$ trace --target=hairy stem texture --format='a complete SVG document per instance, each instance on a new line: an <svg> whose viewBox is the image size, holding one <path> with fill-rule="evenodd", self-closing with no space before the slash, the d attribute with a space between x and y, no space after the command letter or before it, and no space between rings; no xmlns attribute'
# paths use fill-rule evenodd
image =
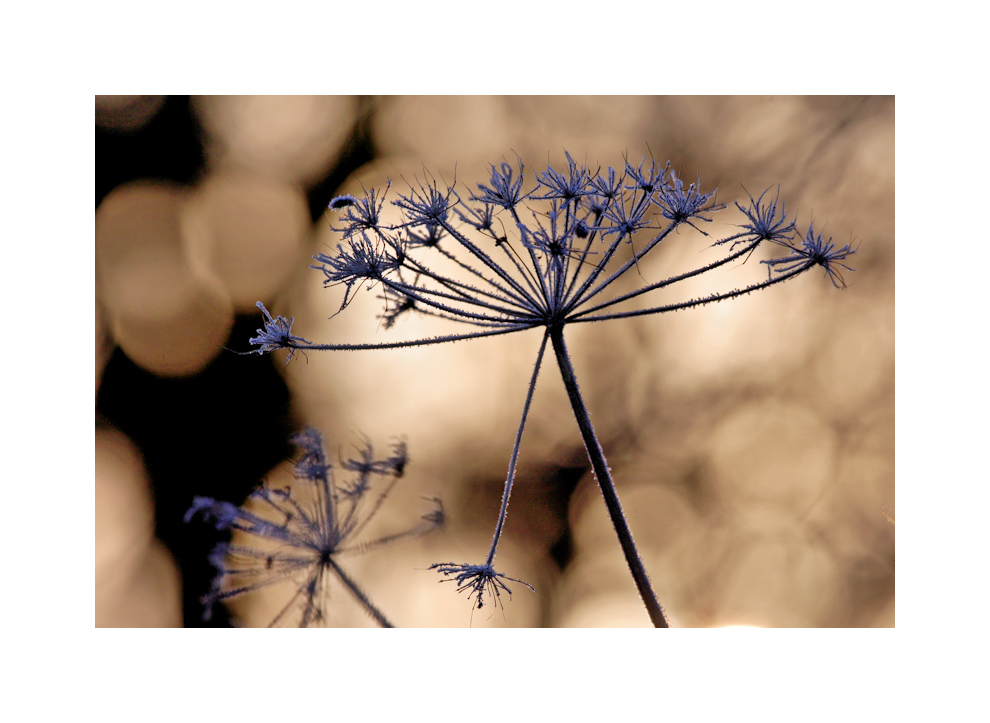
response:
<svg viewBox="0 0 990 723"><path fill-rule="evenodd" d="M360 588L343 570L332 558L326 562L329 566L342 582L380 626L384 628L390 628L394 627L388 619L373 605L369 599Z"/></svg>
<svg viewBox="0 0 990 723"><path fill-rule="evenodd" d="M586 407L581 396L563 336L563 326L550 327L550 337L566 389L590 460L614 528L638 590L655 627L667 628L669 625L639 555L620 504L616 490L601 447L596 436Z"/></svg>

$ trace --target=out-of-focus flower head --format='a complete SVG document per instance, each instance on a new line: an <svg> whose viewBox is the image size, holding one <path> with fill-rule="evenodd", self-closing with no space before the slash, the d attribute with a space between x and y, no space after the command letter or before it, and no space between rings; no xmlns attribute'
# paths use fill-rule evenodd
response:
<svg viewBox="0 0 990 723"><path fill-rule="evenodd" d="M339 563L339 558L366 552L431 532L444 524L443 506L438 499L431 500L433 506L412 528L363 543L357 540L361 532L379 510L403 472L408 458L404 442L395 444L391 456L376 460L369 442L359 449L359 458L344 460L340 467L354 473L350 480L338 482L327 459L320 433L310 427L292 438L302 452L293 469L302 486L280 489L264 484L250 495L260 512L226 501L196 496L184 519L189 522L197 513L212 521L218 530L236 529L255 539L254 543L220 543L209 558L218 571L211 591L204 599L204 618L209 620L214 604L290 579L296 590L269 626L281 623L292 610L298 613L300 627L325 622L331 577L339 580L378 623L387 628L392 625Z"/></svg>

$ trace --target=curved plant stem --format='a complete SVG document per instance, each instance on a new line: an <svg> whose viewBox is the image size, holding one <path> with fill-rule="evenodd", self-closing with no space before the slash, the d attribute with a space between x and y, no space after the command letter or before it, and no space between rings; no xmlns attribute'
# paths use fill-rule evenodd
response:
<svg viewBox="0 0 990 723"><path fill-rule="evenodd" d="M611 520L638 590L655 627L667 628L669 625L640 558L624 515L601 447L597 439L586 408L579 391L573 368L563 338L563 326L554 326L549 329L550 337L568 395Z"/></svg>

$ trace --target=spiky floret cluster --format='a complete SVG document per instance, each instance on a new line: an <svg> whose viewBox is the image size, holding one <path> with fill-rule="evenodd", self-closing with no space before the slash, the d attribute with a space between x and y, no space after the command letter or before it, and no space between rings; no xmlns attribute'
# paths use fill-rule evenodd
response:
<svg viewBox="0 0 990 723"><path fill-rule="evenodd" d="M301 485L282 489L263 485L250 495L257 504L241 507L226 501L196 496L184 519L188 522L198 513L213 521L218 530L236 529L255 538L255 544L219 543L209 558L218 571L211 591L204 599L204 619L209 619L215 604L270 585L289 580L295 585L295 592L269 625L278 625L294 609L298 614L301 628L324 622L330 578L336 577L381 626L392 626L337 562L340 557L362 553L427 533L443 525L444 515L440 500L432 500L434 505L413 528L364 543L355 540L373 518L404 471L408 459L404 443L395 443L390 456L377 460L369 443L358 449L358 458L341 460L340 467L354 474L346 483L337 483L332 466L327 460L320 433L310 427L291 438L302 452L293 469Z"/></svg>
<svg viewBox="0 0 990 723"><path fill-rule="evenodd" d="M381 213L386 196L370 191L364 200L342 195L329 202L330 213L341 213L337 253L315 255L326 286L344 285L343 311L359 287L381 285L386 308L381 318L388 329L410 311L463 323L474 329L465 333L402 341L364 344L311 344L290 335L288 326L273 324L266 310L265 326L251 342L260 346L256 354L274 350L368 350L419 346L511 333L539 327L545 329L514 446L491 550L483 565L445 563L434 567L475 596L480 607L483 595L507 590L492 565L504 520L525 421L546 347L551 342L581 433L627 562L654 623L665 627L666 620L632 540L608 468L579 391L562 335L565 325L651 315L712 304L773 286L818 266L835 286L845 285L839 269L852 270L844 262L855 249L836 246L811 227L799 245L795 242L796 228L776 194L771 201L767 191L736 206L746 218L736 231L710 243L721 255L706 264L659 281L646 281L639 263L685 225L708 237L713 214L723 208L712 191L703 193L700 181L686 185L668 165L645 159L637 166L590 171L567 154L567 169L561 173L550 167L535 176L535 185L526 189L523 164L492 166L490 180L464 199L455 185L418 182L392 202L402 213L401 223L385 224ZM765 243L786 248L789 255L766 261L768 278L707 296L660 304L645 302L643 296L747 258ZM631 271L639 274L640 286L630 291L618 285Z"/></svg>
<svg viewBox="0 0 990 723"><path fill-rule="evenodd" d="M293 316L287 319L279 315L273 318L260 300L256 305L264 315L264 327L258 330L258 336L251 338L250 342L259 346L257 350L247 353L265 353L285 348L291 349L286 359L286 364L290 361L296 350L302 345L312 344L305 339L291 334L291 326L294 320Z"/></svg>
<svg viewBox="0 0 990 723"><path fill-rule="evenodd" d="M622 174L612 168L591 173L567 155L568 170L561 174L551 167L536 176L536 186L525 191L522 162L517 171L506 163L491 168L491 179L465 200L454 186L418 182L392 202L405 215L401 223L385 224L381 218L386 195L371 190L363 200L346 194L330 201L330 212L342 214L333 228L344 236L334 253L317 253L313 267L324 274L324 286L344 285L343 310L361 285L382 285L386 302L385 318L389 327L405 312L415 311L480 327L481 331L402 343L412 345L507 333L538 327L672 311L671 305L629 309L634 298L747 256L765 241L789 247L791 256L769 262L774 282L784 280L815 266L823 266L833 283L842 283L835 267L853 250L816 242L812 229L802 246L793 246L794 224L776 198L765 200L766 193L737 206L747 219L738 232L714 242L714 246L730 244L729 254L701 268L607 299L615 284L682 225L701 230L724 205L716 202L714 192L701 192L699 182L686 185L669 166L645 160L636 167L627 162ZM265 326L251 342L259 345L258 354L276 349L342 349L387 347L396 345L317 345L291 335L283 318L266 316ZM680 309L709 303L767 286L765 282L676 305ZM651 234L637 249L631 242L646 231Z"/></svg>
<svg viewBox="0 0 990 723"><path fill-rule="evenodd" d="M840 269L853 270L850 266L842 262L856 251L848 244L839 249L830 237L827 241L820 232L816 234L814 227L810 226L802 239L800 248L785 240L776 241L789 250L790 254L786 257L763 261L768 267L771 278L775 274L785 275L817 265L824 269L825 274L836 288L844 288L846 285Z"/></svg>
<svg viewBox="0 0 990 723"><path fill-rule="evenodd" d="M430 566L446 578L443 582L457 582L457 592L469 591L469 597L475 597L475 607L481 609L484 605L484 601L486 594L490 596L496 607L499 605L501 592L507 593L511 597L511 589L505 584L506 580L519 583L534 591L533 586L521 580L509 577L495 571L492 563L480 564L437 563Z"/></svg>

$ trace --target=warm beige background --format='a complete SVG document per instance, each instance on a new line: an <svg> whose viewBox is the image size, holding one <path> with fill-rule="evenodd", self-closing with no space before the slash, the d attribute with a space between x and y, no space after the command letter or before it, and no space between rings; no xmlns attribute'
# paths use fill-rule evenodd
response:
<svg viewBox="0 0 990 723"><path fill-rule="evenodd" d="M729 202L779 183L782 197L804 227L812 218L840 243L859 245L843 291L814 272L762 294L678 314L576 327L568 332L577 372L650 576L674 626L893 626L894 606L894 98L623 98L459 97L375 99L371 126L380 157L344 184L348 192L430 172L469 186L488 179L487 165L522 156L530 173L563 161L563 150L592 167L621 164L624 152L635 162L649 152ZM581 481L566 511L548 506L554 469L583 464L581 443L555 365L546 364L536 394L498 563L500 571L535 584L538 594L519 588L504 612L472 616L469 602L421 568L438 561L481 561L488 549L511 445L539 338L536 332L409 351L309 354L309 363L271 359L285 374L301 418L323 430L332 447L349 444L356 428L383 447L397 433L408 441L412 462L401 485L376 522L381 531L408 526L424 496L442 495L451 518L447 532L347 562L380 607L401 626L595 626L648 624L590 475ZM317 170L338 152L359 107L352 98L202 98L194 105L207 133L209 173L194 189L140 183L114 191L97 210L97 378L112 340L149 371L169 375L195 373L211 360L237 312L262 299L274 313L297 317L293 332L317 342L387 340L434 332L434 323L410 318L388 332L378 329L378 292L363 292L343 314L327 323L340 302L339 290L325 291L307 259L337 241L325 220L309 225L303 192ZM149 566L168 567L167 556L151 540L130 581L111 579L97 557L97 623L123 625L173 623L178 588L168 573L148 577ZM111 556L116 536L148 536L147 528L112 510L117 498L148 504L140 458L116 435L97 436L97 461L113 450L128 462L97 466L97 542ZM651 280L693 265L706 241L686 232L642 273ZM566 518L572 527L576 556L562 572L547 555ZM336 624L367 625L370 621L340 593L332 604ZM237 608L249 622L262 623L277 599L259 595ZM97 122L112 123L113 104L97 102ZM114 611L146 610L140 620ZM705 290L683 289L684 299ZM726 210L724 225L739 218Z"/></svg>

